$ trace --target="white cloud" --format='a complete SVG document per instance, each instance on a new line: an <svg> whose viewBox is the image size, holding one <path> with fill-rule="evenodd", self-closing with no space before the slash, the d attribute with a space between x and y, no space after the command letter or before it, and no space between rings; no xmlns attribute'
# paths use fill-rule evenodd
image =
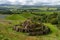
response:
<svg viewBox="0 0 60 40"><path fill-rule="evenodd" d="M9 0L7 1L13 2L17 1L15 0Z"/></svg>
<svg viewBox="0 0 60 40"><path fill-rule="evenodd" d="M60 0L0 0L0 4L3 3L7 3L8 1L12 3L10 4L16 4L16 2L19 3L20 1L21 5L31 5L43 3L48 3L50 5L60 5Z"/></svg>

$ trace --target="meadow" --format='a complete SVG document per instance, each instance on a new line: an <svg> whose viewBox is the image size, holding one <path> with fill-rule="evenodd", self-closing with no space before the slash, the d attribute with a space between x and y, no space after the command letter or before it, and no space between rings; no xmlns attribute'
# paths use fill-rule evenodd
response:
<svg viewBox="0 0 60 40"><path fill-rule="evenodd" d="M5 11L4 12L0 12L0 14L5 15L8 14L6 17L3 18L3 19L0 18L0 40L60 40L60 12L59 11L44 11L42 12L42 11L39 11L39 12L36 9L31 9L31 10L27 11L27 9L26 10L25 9L21 11L21 10L13 10L11 9L12 11L7 11L5 12ZM39 36L28 36L28 34L27 33L18 32L12 29L15 25L18 25L20 24L26 20L29 19L29 18L32 19L34 22L42 22L44 25L47 26L48 28L50 28L51 31L52 31L51 33L45 35L39 35ZM33 11L30 11L33 10ZM39 10L39 9L38 9ZM55 9L56 10L56 9ZM8 13L9 13L9 14Z"/></svg>

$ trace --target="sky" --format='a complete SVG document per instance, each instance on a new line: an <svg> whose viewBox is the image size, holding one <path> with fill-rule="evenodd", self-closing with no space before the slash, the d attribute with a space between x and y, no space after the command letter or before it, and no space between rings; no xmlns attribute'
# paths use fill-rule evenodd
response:
<svg viewBox="0 0 60 40"><path fill-rule="evenodd" d="M0 4L12 4L25 5L60 5L60 0L0 0Z"/></svg>

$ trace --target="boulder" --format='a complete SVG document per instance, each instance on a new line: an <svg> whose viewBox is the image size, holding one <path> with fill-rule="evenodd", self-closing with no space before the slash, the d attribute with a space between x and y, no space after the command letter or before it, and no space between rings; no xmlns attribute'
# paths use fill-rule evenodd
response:
<svg viewBox="0 0 60 40"><path fill-rule="evenodd" d="M16 25L12 28L18 32L24 32L29 34L30 35L34 35L32 36L37 35L42 35L50 33L51 30L46 26L42 23L36 22L31 21L33 20L26 20L26 21L19 25L20 26L21 24L22 28L18 27L18 25Z"/></svg>

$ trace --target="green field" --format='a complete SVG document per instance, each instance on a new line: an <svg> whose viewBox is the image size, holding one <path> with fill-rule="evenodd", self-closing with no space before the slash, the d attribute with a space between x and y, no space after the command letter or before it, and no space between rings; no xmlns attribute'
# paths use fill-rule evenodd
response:
<svg viewBox="0 0 60 40"><path fill-rule="evenodd" d="M60 19L59 18L60 14L58 17L58 13L60 13L60 12L56 11L58 12L43 11L45 12L40 11L42 12L25 12L27 11L22 12L19 14L15 14L14 10L13 13L14 14L11 14L5 17L4 19L0 19L0 40L60 40L60 28L59 30L60 26L58 23ZM48 26L48 29L49 27L52 32L48 34L44 35L36 36L28 36L28 34L26 33L18 32L12 29L14 26L19 24L23 22L28 19L29 19L29 18L33 20L35 22L41 22L46 26ZM16 10L16 12L17 12L17 11ZM4 15L4 14L3 13L3 15Z"/></svg>

